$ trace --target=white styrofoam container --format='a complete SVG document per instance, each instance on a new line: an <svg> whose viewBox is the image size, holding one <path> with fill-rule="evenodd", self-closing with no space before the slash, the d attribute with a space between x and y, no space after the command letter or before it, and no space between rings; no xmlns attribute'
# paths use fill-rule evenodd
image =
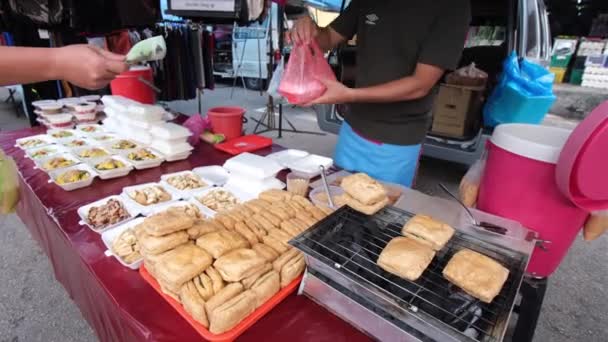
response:
<svg viewBox="0 0 608 342"><path fill-rule="evenodd" d="M147 183L123 188L122 196L135 207L137 208L140 213L146 216L155 211L159 207L165 204L172 203L178 201L182 198L181 193L176 191L172 188L164 184L158 183ZM155 204L145 205L140 204L133 199L130 195L133 191L146 188L153 186L158 186L164 189L171 197L171 199L167 201Z"/></svg>
<svg viewBox="0 0 608 342"><path fill-rule="evenodd" d="M310 154L305 151L294 149L287 149L282 151L276 152L268 155L265 157L272 159L276 161L281 165L285 167L290 163L294 161L308 156Z"/></svg>
<svg viewBox="0 0 608 342"><path fill-rule="evenodd" d="M312 178L317 176L321 174L320 166L323 166L326 170L333 166L333 160L329 158L318 155L313 154L303 158L295 160L285 165L294 172L307 177Z"/></svg>
<svg viewBox="0 0 608 342"><path fill-rule="evenodd" d="M89 146L85 146L74 148L71 150L74 155L79 159L85 162L96 159L101 158L109 157L113 154L105 148L99 146L87 145ZM97 157L91 157L87 158L80 155L81 153L92 148L100 149L107 153L106 154L105 156Z"/></svg>
<svg viewBox="0 0 608 342"><path fill-rule="evenodd" d="M89 136L89 140L92 142L96 142L97 143L102 144L109 141L118 139L117 135L113 133L97 133Z"/></svg>
<svg viewBox="0 0 608 342"><path fill-rule="evenodd" d="M103 146L114 153L120 154L122 152L127 151L131 151L135 149L143 147L133 141L132 141L128 139L115 139L117 140L113 140L103 143ZM121 149L112 147L114 146L114 145L119 143L121 140L132 142L135 146L136 147Z"/></svg>
<svg viewBox="0 0 608 342"><path fill-rule="evenodd" d="M186 142L180 143L174 144L176 143L169 143L165 141L154 138L154 141L149 145L154 149L162 153L167 157L172 156L182 155L188 153L194 149L191 145Z"/></svg>
<svg viewBox="0 0 608 342"><path fill-rule="evenodd" d="M129 161L135 168L135 169L140 170L152 168L160 166L164 162L165 158L161 153L152 149L148 148L142 148L147 150L151 153L158 157L155 159L139 161L130 159L128 157L129 154L138 151L138 149L128 151L124 151L119 154Z"/></svg>
<svg viewBox="0 0 608 342"><path fill-rule="evenodd" d="M133 120L144 122L158 122L162 120L165 110L163 107L155 105L141 104L135 104L129 105L127 110L129 117Z"/></svg>
<svg viewBox="0 0 608 342"><path fill-rule="evenodd" d="M239 203L242 203L252 199L246 194L238 190L225 187L212 187L210 188L204 189L196 191L192 191L190 194L190 199L196 202L201 207L205 209L205 212L209 213L209 216L212 217L218 212L212 209L207 207L198 200L200 198L205 196L212 192L222 190L232 193Z"/></svg>
<svg viewBox="0 0 608 342"><path fill-rule="evenodd" d="M82 125L78 125L75 129L85 136L90 136L90 135L102 132L104 132L104 129L102 125L94 124L86 124Z"/></svg>
<svg viewBox="0 0 608 342"><path fill-rule="evenodd" d="M222 167L218 165L210 166L199 167L191 170L202 178L210 181L213 185L220 186L224 185L228 181L230 174L227 170Z"/></svg>
<svg viewBox="0 0 608 342"><path fill-rule="evenodd" d="M249 153L243 153L239 155L229 159L224 163L223 167L231 173L246 176L247 178L260 180L275 177L277 173L284 168L276 161L265 157Z"/></svg>
<svg viewBox="0 0 608 342"><path fill-rule="evenodd" d="M70 129L51 129L47 130L47 135L56 141L61 140L72 138L76 138L80 136L76 130ZM62 134L60 133L65 132L71 134L70 136L61 137L60 135L56 137L52 135L57 134Z"/></svg>
<svg viewBox="0 0 608 342"><path fill-rule="evenodd" d="M124 266L133 270L137 270L141 265L143 261L143 257L136 261L130 264L126 264L123 260L116 255L113 254L111 247L115 239L124 232L131 229L140 224L146 219L142 217L140 217L119 225L115 227L105 231L101 234L101 238L104 243L106 247L105 256L112 256L119 261L118 262Z"/></svg>
<svg viewBox="0 0 608 342"><path fill-rule="evenodd" d="M212 187L212 182L199 176L191 171L183 171L162 175L161 178L161 184L162 184L176 192L180 193L182 198L187 199L191 197L191 193L203 190ZM193 189L179 189L170 184L167 180L175 176L179 176L181 175L191 175L196 176L200 178L202 182L206 184L206 187L205 185L199 188Z"/></svg>
<svg viewBox="0 0 608 342"><path fill-rule="evenodd" d="M140 214L137 210L138 209L134 207L127 201L125 201L123 197L119 195L113 195L94 202L81 207L76 211L81 219L79 222L80 225L84 225L90 228L91 230L100 234L110 229L118 226L124 223L132 220ZM121 202L130 216L130 217L122 221L115 224L104 227L96 230L87 222L88 213L91 208L103 205L107 203L110 199L115 199Z"/></svg>
<svg viewBox="0 0 608 342"><path fill-rule="evenodd" d="M154 128L165 123L162 121L143 121L135 120L129 117L130 114L125 114L123 115L116 116L116 119L122 123L133 127L147 130L151 131L147 133L151 133Z"/></svg>
<svg viewBox="0 0 608 342"><path fill-rule="evenodd" d="M104 107L104 112L108 118L116 119L123 114L119 112L114 108L112 107L106 107L105 109Z"/></svg>
<svg viewBox="0 0 608 342"><path fill-rule="evenodd" d="M38 134L40 135L36 135L22 138L16 140L15 148L16 147L18 147L24 150L27 150L32 148L36 148L44 146L53 144L54 140L49 136L45 134ZM34 146L32 146L24 147L23 144L29 141L35 139L40 141L40 142Z"/></svg>
<svg viewBox="0 0 608 342"><path fill-rule="evenodd" d="M132 130L131 134L128 135L132 140L136 142L146 146L150 145L153 141L153 138L151 134L149 134L147 130L139 128L137 128Z"/></svg>
<svg viewBox="0 0 608 342"><path fill-rule="evenodd" d="M49 174L49 183L54 183L61 188L66 191L71 191L82 188L90 186L97 174L89 165L85 164L78 164L70 167L58 170L51 171ZM89 172L90 176L89 178L84 180L61 185L56 183L56 179L64 173L71 170L81 170Z"/></svg>
<svg viewBox="0 0 608 342"><path fill-rule="evenodd" d="M81 163L81 161L72 154L68 152L62 152L64 153L60 153L52 155L47 156L47 157L34 160L35 165L34 169L39 169L47 173L55 170L59 170L67 168ZM47 170L43 168L43 165L49 161L56 158L64 158L73 162L71 165L54 169L52 170Z"/></svg>
<svg viewBox="0 0 608 342"><path fill-rule="evenodd" d="M227 182L224 186L230 189L249 195L249 197L255 198L262 192L272 189L284 189L286 185L282 182L276 178L269 178L262 180L254 180L237 175L231 173L231 175Z"/></svg>
<svg viewBox="0 0 608 342"><path fill-rule="evenodd" d="M181 139L186 139L192 135L190 130L180 125L174 123L166 122L152 127L150 133L154 136L166 140L175 141Z"/></svg>
<svg viewBox="0 0 608 342"><path fill-rule="evenodd" d="M92 142L87 139L88 138L76 137L78 138L70 139L62 139L60 143L63 146L71 150L71 149L83 146L95 145L96 144Z"/></svg>
<svg viewBox="0 0 608 342"><path fill-rule="evenodd" d="M172 162L184 160L188 158L191 154L191 153L189 150L188 152L177 154L169 155L165 155L165 161L170 162Z"/></svg>
<svg viewBox="0 0 608 342"><path fill-rule="evenodd" d="M133 169L133 165L124 158L120 156L116 155L105 157L88 160L88 164L96 171L101 179L106 180L116 178L123 177L129 174ZM120 161L125 165L124 167L111 170L99 170L94 167L108 159L112 159Z"/></svg>
<svg viewBox="0 0 608 342"><path fill-rule="evenodd" d="M31 149L25 150L26 157L32 160L40 160L52 155L68 152L68 149L63 146L54 144L52 145L48 145ZM46 155L35 157L34 156L36 153L42 150L47 151Z"/></svg>

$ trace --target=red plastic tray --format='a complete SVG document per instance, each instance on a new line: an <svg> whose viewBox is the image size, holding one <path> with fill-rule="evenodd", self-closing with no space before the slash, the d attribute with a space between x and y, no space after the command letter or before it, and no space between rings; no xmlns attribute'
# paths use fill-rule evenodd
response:
<svg viewBox="0 0 608 342"><path fill-rule="evenodd" d="M214 145L215 148L230 154L233 155L237 155L246 152L251 152L255 151L271 146L273 142L271 138L266 137L257 135L246 135L218 144Z"/></svg>
<svg viewBox="0 0 608 342"><path fill-rule="evenodd" d="M143 265L139 269L140 274L144 280L150 284L193 328L206 340L217 342L226 342L235 340L249 328L253 325L269 312L277 305L296 290L302 279L302 275L297 278L284 288L272 297L264 304L258 308L251 314L230 330L224 333L218 335L214 334L195 320L186 312L181 304L172 298L162 292L158 283L147 271Z"/></svg>

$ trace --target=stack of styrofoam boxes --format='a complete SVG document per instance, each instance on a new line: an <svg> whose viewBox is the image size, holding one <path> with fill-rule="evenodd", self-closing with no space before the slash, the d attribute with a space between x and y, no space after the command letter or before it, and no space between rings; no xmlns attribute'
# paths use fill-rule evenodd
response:
<svg viewBox="0 0 608 342"><path fill-rule="evenodd" d="M173 123L161 123L151 127L150 132L152 140L150 147L160 152L165 155L165 160L169 162L185 159L189 157L193 148L187 141L192 134L187 128Z"/></svg>
<svg viewBox="0 0 608 342"><path fill-rule="evenodd" d="M241 197L254 198L261 192L271 189L283 189L285 184L276 178L276 174L284 168L273 159L249 153L243 153L226 161L223 167L229 171L230 175L225 186L229 190L241 194Z"/></svg>
<svg viewBox="0 0 608 342"><path fill-rule="evenodd" d="M163 117L165 112L164 107L144 104L119 96L105 96L102 100L106 106L105 111L108 117L103 123L110 129L123 136L144 145L150 145L152 142L152 136L150 132L153 127L164 124Z"/></svg>
<svg viewBox="0 0 608 342"><path fill-rule="evenodd" d="M581 45L579 55L583 56L587 56L585 63L585 69L582 77L582 81L581 85L585 87L608 89L608 56L604 55L605 50L607 45L605 40L586 40Z"/></svg>
<svg viewBox="0 0 608 342"><path fill-rule="evenodd" d="M587 87L603 89L608 89L608 56L604 55L597 56L588 56L585 66L585 71L583 77L582 86Z"/></svg>

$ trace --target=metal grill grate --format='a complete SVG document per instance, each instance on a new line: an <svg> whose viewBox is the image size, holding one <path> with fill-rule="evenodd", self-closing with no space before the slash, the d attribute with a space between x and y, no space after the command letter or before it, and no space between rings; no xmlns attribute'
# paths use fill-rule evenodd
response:
<svg viewBox="0 0 608 342"><path fill-rule="evenodd" d="M422 319L430 317L437 329L450 330L466 340L489 341L499 341L504 333L504 327L514 303L523 275L527 259L526 255L508 250L500 246L489 244L472 236L457 232L445 247L437 253L433 261L418 280L411 282L387 272L375 265L380 253L391 239L401 235L401 227L414 215L395 208L387 208L372 217L363 215L347 207L343 207L308 231L294 239L291 243L309 255L319 260L353 281L364 285L372 291ZM489 305L477 300L460 291L443 277L441 272L453 255L464 247L493 258L509 269L510 274L499 295Z"/></svg>

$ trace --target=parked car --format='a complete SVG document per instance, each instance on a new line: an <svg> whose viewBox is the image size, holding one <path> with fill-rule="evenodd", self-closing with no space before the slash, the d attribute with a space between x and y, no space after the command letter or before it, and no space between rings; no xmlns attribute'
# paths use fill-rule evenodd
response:
<svg viewBox="0 0 608 342"><path fill-rule="evenodd" d="M501 70L502 62L511 51L516 51L519 56L530 59L546 66L550 60L551 37L546 7L543 0L472 0L472 26L497 25L504 26L506 34L502 43L483 46L466 47L459 65L463 66L475 62L478 67L488 73L490 80L488 94L492 89ZM491 133L490 130L482 128L476 136L466 141L450 141L429 135L424 143L423 150L423 155L430 157L469 165L478 160ZM324 131L337 134L342 122L341 113L343 106L329 105L315 106L319 127ZM337 72L338 78L348 85L353 85L356 47L346 47L339 50Z"/></svg>

